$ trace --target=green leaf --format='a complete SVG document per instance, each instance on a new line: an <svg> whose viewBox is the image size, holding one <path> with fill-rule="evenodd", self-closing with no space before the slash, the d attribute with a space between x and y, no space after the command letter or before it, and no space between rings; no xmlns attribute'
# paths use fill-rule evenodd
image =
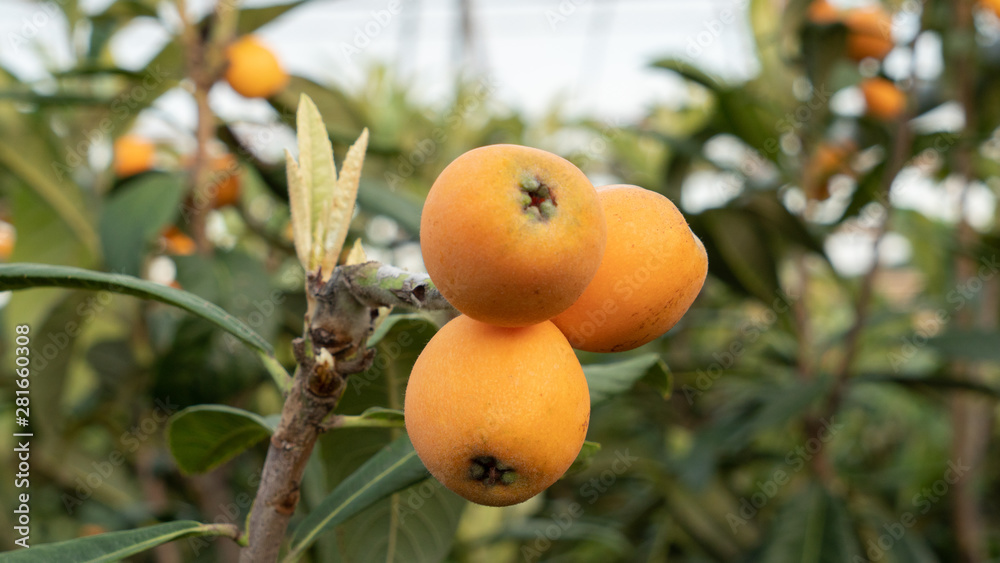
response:
<svg viewBox="0 0 1000 563"><path fill-rule="evenodd" d="M204 473L229 460L272 434L275 429L270 422L257 414L224 405L199 405L184 409L171 418L167 427L167 443L181 471L190 474Z"/></svg>
<svg viewBox="0 0 1000 563"><path fill-rule="evenodd" d="M632 551L632 545L627 537L621 531L606 525L577 520L573 520L571 525L561 529L559 534L554 541L578 542L596 542L604 545L611 549L615 554L626 555ZM510 539L526 541L529 547L540 537L552 537L553 517L548 518L529 518L512 522L494 536L494 539ZM527 553L533 554L538 551L532 548Z"/></svg>
<svg viewBox="0 0 1000 563"><path fill-rule="evenodd" d="M243 35L251 33L262 27L292 9L304 3L304 0L300 0L294 2L258 8L244 8L240 10L238 19L237 30L237 35Z"/></svg>
<svg viewBox="0 0 1000 563"><path fill-rule="evenodd" d="M595 455L601 450L601 444L590 441L585 441L577 457L566 472L566 476L588 468L591 464Z"/></svg>
<svg viewBox="0 0 1000 563"><path fill-rule="evenodd" d="M658 354L648 353L621 361L612 363L587 365L583 367L588 384L592 405L629 390L639 379L646 379L664 394L665 399L670 396L672 385L670 373L666 365L660 358Z"/></svg>
<svg viewBox="0 0 1000 563"><path fill-rule="evenodd" d="M402 410L391 409L380 407L370 407L359 415L339 415L337 424L333 428L404 428L404 416Z"/></svg>
<svg viewBox="0 0 1000 563"><path fill-rule="evenodd" d="M429 474L417 456L408 437L404 435L398 438L367 461L352 474L341 482L295 529L291 538L289 554L284 561L289 562L297 560L309 546L313 544L321 533L343 522L384 498L427 478Z"/></svg>
<svg viewBox="0 0 1000 563"><path fill-rule="evenodd" d="M175 306L207 320L236 337L252 348L270 356L273 352L269 343L241 321L215 305L190 293L126 275L104 273L78 268L26 263L0 265L0 291L28 289L39 287L57 287L107 291L158 301Z"/></svg>
<svg viewBox="0 0 1000 563"><path fill-rule="evenodd" d="M714 92L717 92L724 89L723 83L719 80L710 76L697 67L679 59L663 59L652 63L653 67L666 69L676 73L685 79L698 84Z"/></svg>
<svg viewBox="0 0 1000 563"><path fill-rule="evenodd" d="M990 331L962 330L951 330L931 340L931 345L940 353L946 357L968 361L1000 362L1000 332Z"/></svg>
<svg viewBox="0 0 1000 563"><path fill-rule="evenodd" d="M99 230L103 252L108 268L113 271L130 275L139 275L147 247L177 215L185 190L182 178L178 175L153 173L144 175L129 182L110 198L101 216Z"/></svg>
<svg viewBox="0 0 1000 563"><path fill-rule="evenodd" d="M692 228L705 245L709 260L709 268L712 273L739 291L756 297L767 304L771 304L780 289L777 271L777 259L771 249L766 225L759 218L743 209L733 208L710 209L690 218Z"/></svg>
<svg viewBox="0 0 1000 563"><path fill-rule="evenodd" d="M860 554L848 512L840 499L835 498L819 485L813 485L785 504L773 524L762 554L757 560L773 563L841 563L853 561Z"/></svg>
<svg viewBox="0 0 1000 563"><path fill-rule="evenodd" d="M372 334L368 339L368 346L374 346L383 340L388 333L399 323L404 323L401 327L409 326L415 328L419 328L421 333L425 330L430 330L430 334L436 332L438 327L424 315L415 313L411 314L398 314L390 315L380 324L376 328Z"/></svg>
<svg viewBox="0 0 1000 563"><path fill-rule="evenodd" d="M291 76L286 89L267 100L279 114L285 123L294 127L297 107L302 95L308 96L315 104L322 116L326 128L331 138L337 143L348 145L353 143L358 133L366 124L361 111L354 102L337 89L324 86L298 76Z"/></svg>
<svg viewBox="0 0 1000 563"><path fill-rule="evenodd" d="M50 336L46 339L59 347L60 352L50 359L44 368L44 376L34 378L31 391L39 404L52 406L46 416L33 418L32 422L45 437L55 437L62 428L66 413L62 407L66 386L67 377L75 348L81 331L77 330L80 318L79 307L85 306L86 298L93 296L85 292L68 292L49 313L41 327L37 327L38 334ZM33 352L37 354L44 348L43 341L37 341Z"/></svg>
<svg viewBox="0 0 1000 563"><path fill-rule="evenodd" d="M3 556L3 561L11 563L86 563L115 562L165 543L186 537L195 537L231 535L233 531L232 527L201 523L193 521L176 521L127 531L108 533L56 543L39 545L26 549L10 552Z"/></svg>
<svg viewBox="0 0 1000 563"><path fill-rule="evenodd" d="M436 480L428 479L380 501L341 526L337 531L345 561L360 562L377 561L387 563L438 563L445 560L451 548L462 512L467 505L467 501L444 487Z"/></svg>
<svg viewBox="0 0 1000 563"><path fill-rule="evenodd" d="M298 164L303 182L303 188L311 193L310 223L313 229L312 254L307 268L311 271L317 267L323 252L327 226L330 219L326 216L337 182L337 174L333 156L331 143L321 116L314 102L307 95L301 95L297 114L298 156Z"/></svg>
<svg viewBox="0 0 1000 563"><path fill-rule="evenodd" d="M62 155L55 156L51 153L45 152L36 133L22 127L17 130L5 128L0 138L0 166L19 178L45 201L83 244L86 249L94 256L98 251L98 237L86 212L78 188L64 178L64 173L55 166L64 164L58 160Z"/></svg>
<svg viewBox="0 0 1000 563"><path fill-rule="evenodd" d="M357 196L357 200L360 207L370 213L383 215L391 218L408 232L414 235L419 235L423 201L407 192L399 191L392 191L380 183L368 181L362 181Z"/></svg>

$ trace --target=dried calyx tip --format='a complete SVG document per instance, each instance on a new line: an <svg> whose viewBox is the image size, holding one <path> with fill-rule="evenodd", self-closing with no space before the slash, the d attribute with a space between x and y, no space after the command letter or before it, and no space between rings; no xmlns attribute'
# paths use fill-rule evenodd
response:
<svg viewBox="0 0 1000 563"><path fill-rule="evenodd" d="M512 466L499 461L495 458L491 456L479 456L472 459L470 464L469 475L470 479L482 482L485 486L504 485L510 485L516 482L518 478L517 474Z"/></svg>
<svg viewBox="0 0 1000 563"><path fill-rule="evenodd" d="M546 185L537 178L533 176L524 176L520 181L520 187L521 193L519 197L519 202L523 210L528 213L539 219L549 219L555 214L557 205L554 194L549 186Z"/></svg>

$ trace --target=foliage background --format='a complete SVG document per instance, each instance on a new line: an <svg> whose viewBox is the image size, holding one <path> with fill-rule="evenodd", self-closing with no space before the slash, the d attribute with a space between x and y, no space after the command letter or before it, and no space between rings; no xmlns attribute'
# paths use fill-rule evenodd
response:
<svg viewBox="0 0 1000 563"><path fill-rule="evenodd" d="M656 104L630 124L564 114L557 105L544 116L528 116L499 102L490 76L469 71L456 78L446 105L420 102L391 67L372 67L361 88L349 91L296 76L258 122L218 122L219 147L238 155L243 192L239 204L210 213L210 254L171 255L159 235L171 223L185 229L185 150L194 133L178 124L175 141L160 142L157 170L118 180L105 164L110 145L166 92L189 89L180 39L173 40L141 71L122 71L108 55L108 41L134 17L163 17L162 4L120 0L93 14L69 1L38 5L61 13L75 49L73 67L27 82L0 67L0 216L17 230L11 262L30 261L123 272L171 282L218 304L269 339L287 366L304 310L302 276L286 233L288 206L282 161L258 149L268 141L287 137L299 93L309 93L326 119L339 163L348 144L367 126L373 134L349 241L361 237L371 258L419 269L419 204L440 169L469 148L492 143L523 143L561 153L602 183L632 183L661 192L680 204L710 253L710 276L698 301L672 333L626 356L580 355L586 365L659 356L671 369L675 391L667 400L648 379L595 402L589 438L604 446L589 463L525 505L496 510L468 504L429 481L384 500L325 536L310 555L314 561L1000 561L1000 490L995 399L1000 398L996 205L1000 103L1000 23L990 11L963 1L886 3L896 15L897 50L883 67L843 58L844 26L809 22L804 1L757 0L733 4L752 29L758 67L745 82L724 82L685 57L649 61L660 72L682 75L689 93L684 104ZM280 411L280 396L256 356L206 323L161 305L106 293L40 289L5 296L0 345L7 374L15 325L29 323L39 353L32 378L32 544L178 519L243 523L266 450L262 444L204 476L182 475L164 443L165 416L190 405L221 402L269 416ZM408 370L439 319L403 319L377 344L381 362L351 383L339 411L355 415L372 406L400 408ZM356 428L325 434L305 475L303 512L401 430ZM913 122L883 123L851 108L862 76L886 73L908 91ZM138 557L137 561L232 561L234 543L179 541ZM13 376L1 379L0 445L6 475L13 474ZM239 31L248 34L295 7L298 3L241 10ZM816 174L821 146L851 146L835 171ZM927 73L907 55L935 47L941 69ZM11 512L2 511L0 533L5 548L13 547ZM0 483L4 506L15 506L11 478Z"/></svg>

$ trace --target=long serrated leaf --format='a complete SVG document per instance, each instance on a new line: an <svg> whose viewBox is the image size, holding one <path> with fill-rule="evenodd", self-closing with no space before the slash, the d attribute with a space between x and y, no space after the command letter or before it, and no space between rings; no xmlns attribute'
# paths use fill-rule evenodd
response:
<svg viewBox="0 0 1000 563"><path fill-rule="evenodd" d="M614 395L622 393L629 389L639 380L644 378L653 369L659 378L668 378L666 368L658 354L648 353L617 362L601 364L592 364L583 366L584 372L587 379L592 404L596 404ZM662 381L657 381L656 386L665 396L669 396L669 379Z"/></svg>
<svg viewBox="0 0 1000 563"><path fill-rule="evenodd" d="M331 272L335 266L346 239L355 204L369 135L366 127L357 140L350 148L342 164L342 168L330 201L330 207L324 215L327 221L324 243L324 255L322 263L323 272Z"/></svg>
<svg viewBox="0 0 1000 563"><path fill-rule="evenodd" d="M404 435L394 441L371 458L337 486L296 528L291 537L289 553L285 559L286 563L296 561L316 540L320 534L395 492L402 490L428 477L428 472L417 456L408 437Z"/></svg>
<svg viewBox="0 0 1000 563"><path fill-rule="evenodd" d="M377 503L350 521L338 527L337 535L343 538L339 546L344 556L344 561L394 563L439 563L446 558L454 541L461 514L469 502L434 481L430 480L416 484Z"/></svg>
<svg viewBox="0 0 1000 563"><path fill-rule="evenodd" d="M273 428L263 417L251 412L223 405L198 405L183 410L171 417L166 430L168 446L180 469L187 474L204 473L225 462L271 435Z"/></svg>
<svg viewBox="0 0 1000 563"><path fill-rule="evenodd" d="M28 289L38 287L59 287L92 290L101 290L155 300L175 306L207 320L236 337L252 348L269 355L273 353L271 345L243 322L212 303L190 293L152 282L125 275L99 272L73 267L26 263L0 265L0 291Z"/></svg>
<svg viewBox="0 0 1000 563"><path fill-rule="evenodd" d="M213 536L226 535L230 533L227 529L218 525L204 524L194 521L176 521L127 531L113 532L50 544L37 545L30 548L6 553L2 557L3 561L11 563L92 563L115 562L165 543L186 537Z"/></svg>
<svg viewBox="0 0 1000 563"><path fill-rule="evenodd" d="M305 188L311 192L310 213L313 232L309 265L309 270L314 271L321 263L323 255L323 245L330 219L325 212L336 186L337 174L333 158L332 146L320 114L314 102L307 95L301 95L297 115L297 129L299 153L299 167ZM324 276L329 275L329 271L325 271Z"/></svg>
<svg viewBox="0 0 1000 563"><path fill-rule="evenodd" d="M312 238L311 191L305 183L301 170L295 162L290 152L285 151L286 163L287 182L295 248L300 264L307 270L310 266L309 261L312 254Z"/></svg>
<svg viewBox="0 0 1000 563"><path fill-rule="evenodd" d="M775 520L759 560L771 563L840 563L854 560L860 553L847 509L842 502L820 487L813 485L786 503ZM738 525L740 521L733 521L730 525Z"/></svg>

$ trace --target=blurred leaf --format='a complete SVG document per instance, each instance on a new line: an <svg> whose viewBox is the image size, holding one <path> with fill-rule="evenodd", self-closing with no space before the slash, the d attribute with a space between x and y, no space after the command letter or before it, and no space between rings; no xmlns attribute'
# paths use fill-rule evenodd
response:
<svg viewBox="0 0 1000 563"><path fill-rule="evenodd" d="M717 93L724 90L725 86L720 80L709 75L697 67L679 59L662 59L651 63L653 67L661 68L672 71L676 73L685 79L698 84L712 91Z"/></svg>
<svg viewBox="0 0 1000 563"><path fill-rule="evenodd" d="M609 547L617 554L628 555L632 549L632 545L622 532L612 527L606 525L576 520L571 520L568 526L560 526L560 533L555 541L591 541L600 543ZM496 539L513 539L534 542L540 537L547 538L554 534L549 531L553 526L555 518L527 518L510 523L496 535ZM532 556L542 555L528 543L521 553L530 561ZM559 526L560 521L556 520L555 524Z"/></svg>
<svg viewBox="0 0 1000 563"><path fill-rule="evenodd" d="M111 271L131 275L139 275L147 248L176 217L185 191L182 176L156 173L144 174L129 182L109 198L100 219L101 241L107 266Z"/></svg>
<svg viewBox="0 0 1000 563"><path fill-rule="evenodd" d="M45 340L39 340L34 343L35 358L31 390L39 404L47 406L46 416L32 418L32 425L38 425L42 435L48 434L53 438L62 427L65 414L63 406L63 399L70 362L83 324L79 308L87 301L88 292L70 292L51 310L41 327L37 327L37 335L44 335ZM50 345L55 346L57 352L51 357L43 352ZM41 359L46 357L46 362L42 364Z"/></svg>
<svg viewBox="0 0 1000 563"><path fill-rule="evenodd" d="M96 255L99 247L98 238L87 215L82 211L85 207L79 193L79 189L67 181L59 181L64 178L64 173L56 168L57 162L52 155L39 146L38 134L25 131L17 131L4 126L0 131L0 168L4 168L17 177L45 200L78 238L92 255ZM12 144L13 139L18 139L17 144Z"/></svg>
<svg viewBox="0 0 1000 563"><path fill-rule="evenodd" d="M306 0L300 0L294 2L258 8L240 8L237 26L237 35L243 35L248 34L253 32L289 11L303 4Z"/></svg>
<svg viewBox="0 0 1000 563"><path fill-rule="evenodd" d="M320 534L355 515L382 499L427 478L429 474L417 456L408 437L404 435L395 440L372 457L334 489L313 512L306 516L293 532L290 541L290 550L284 562L296 561Z"/></svg>
<svg viewBox="0 0 1000 563"><path fill-rule="evenodd" d="M928 341L932 347L948 358L966 361L1000 362L1000 332L992 331L952 329Z"/></svg>
<svg viewBox="0 0 1000 563"><path fill-rule="evenodd" d="M468 502L433 479L428 479L380 501L343 525L338 531L342 538L340 543L345 562L360 563L375 561L390 563L437 563L446 560L452 545L461 515Z"/></svg>
<svg viewBox="0 0 1000 563"><path fill-rule="evenodd" d="M367 181L362 181L357 198L358 203L363 209L372 214L384 215L393 219L404 229L409 233L415 236L419 236L422 207L423 203L420 199L404 191L393 191L379 183Z"/></svg>
<svg viewBox="0 0 1000 563"><path fill-rule="evenodd" d="M629 390L640 379L648 378L658 390L662 392L665 398L669 397L672 387L671 375L666 365L657 353L648 353L614 363L598 364L591 364L583 366L584 372L587 379L592 405Z"/></svg>
<svg viewBox="0 0 1000 563"><path fill-rule="evenodd" d="M216 525L181 520L132 530L107 533L51 544L35 545L30 548L9 552L1 558L6 562L17 563L92 563L115 562L158 546L182 538L227 535L227 531Z"/></svg>
<svg viewBox="0 0 1000 563"><path fill-rule="evenodd" d="M167 425L167 443L178 466L184 472L190 474L204 473L224 463L269 436L274 430L270 423L262 417L254 413L223 405L200 405L187 408L172 416Z"/></svg>
<svg viewBox="0 0 1000 563"><path fill-rule="evenodd" d="M322 86L308 79L291 75L288 85L285 89L268 100L286 124L295 127L296 110L302 95L308 96L316 105L330 137L339 144L349 145L354 142L358 134L366 125L359 109L339 89ZM379 152L374 145L373 150Z"/></svg>
<svg viewBox="0 0 1000 563"><path fill-rule="evenodd" d="M772 252L764 225L760 219L739 208L722 208L707 210L689 219L692 228L705 245L709 260L709 268L712 273L742 293L754 296L769 305L777 295L780 289L777 272L777 260Z"/></svg>
<svg viewBox="0 0 1000 563"><path fill-rule="evenodd" d="M967 391L981 394L1000 399L1000 388L972 381L955 379L948 379L941 377L864 375L853 378L852 385L867 383L890 383L913 389L919 389L949 391Z"/></svg>
<svg viewBox="0 0 1000 563"><path fill-rule="evenodd" d="M747 211L757 217L760 223L766 226L775 233L775 238L785 244L799 245L825 258L825 250L822 243L809 229L803 219L791 213L773 193L759 193L750 198L746 204Z"/></svg>
<svg viewBox="0 0 1000 563"><path fill-rule="evenodd" d="M0 291L28 289L38 287L59 287L92 290L102 290L154 300L175 306L204 319L238 338L252 348L269 356L272 352L271 345L241 321L215 305L190 293L129 276L99 272L76 268L25 263L0 265Z"/></svg>
<svg viewBox="0 0 1000 563"><path fill-rule="evenodd" d="M368 339L368 346L374 346L383 340L398 323L414 328L423 327L421 331L425 330L429 330L431 334L437 331L437 326L426 317L420 314L413 313L411 314L398 314L390 315L379 325Z"/></svg>
<svg viewBox="0 0 1000 563"><path fill-rule="evenodd" d="M600 451L602 447L599 443L591 441L584 441L582 448L577 457L566 472L566 475L577 473L587 468L592 464L594 456Z"/></svg>
<svg viewBox="0 0 1000 563"><path fill-rule="evenodd" d="M785 503L773 524L759 560L771 563L841 563L854 561L861 556L849 514L842 501L834 497L819 485L812 485Z"/></svg>
<svg viewBox="0 0 1000 563"><path fill-rule="evenodd" d="M780 426L799 416L828 392L831 383L830 378L818 378L810 381L794 381L781 386L767 385L754 390L754 394L741 401L733 401L726 405L710 424L698 432L688 455L677 468L679 477L690 487L700 489L706 485L715 473L720 457L724 455L737 455L764 431Z"/></svg>

